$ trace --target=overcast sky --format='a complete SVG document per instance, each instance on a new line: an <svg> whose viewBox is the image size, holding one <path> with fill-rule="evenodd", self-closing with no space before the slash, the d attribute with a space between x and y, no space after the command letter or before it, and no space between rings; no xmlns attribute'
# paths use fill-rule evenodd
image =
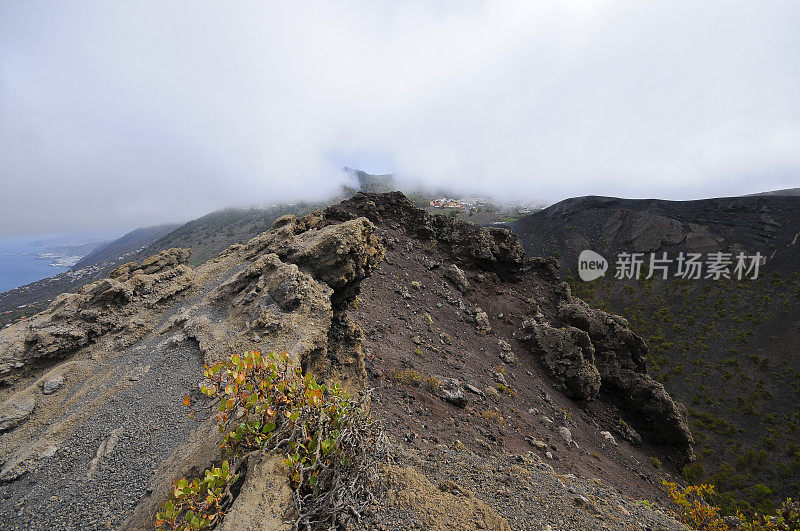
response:
<svg viewBox="0 0 800 531"><path fill-rule="evenodd" d="M800 186L800 2L669 1L589 2L296 2L40 2L0 2L0 235L79 229L121 229L189 219L224 206L318 198L337 189L344 178L338 168L345 164L375 172L394 171L438 185L455 185L504 198L556 199L587 194L688 199Z"/></svg>

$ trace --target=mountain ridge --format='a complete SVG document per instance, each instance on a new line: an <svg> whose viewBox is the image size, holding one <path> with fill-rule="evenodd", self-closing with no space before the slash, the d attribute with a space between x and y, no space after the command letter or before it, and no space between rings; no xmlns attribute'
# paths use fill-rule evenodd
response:
<svg viewBox="0 0 800 531"><path fill-rule="evenodd" d="M364 194L301 218L287 214L246 244L235 244L197 268L188 265L190 250L172 249L120 267L105 279L58 298L45 312L0 332L0 427L0 505L16 504L13 520L5 509L0 517L6 528L75 524L147 528L175 478L198 473L220 458L213 421L196 424L179 411L185 393L198 399L203 366L238 351L287 349L287 354L322 380L336 380L354 391L377 386L372 409L397 449L399 469L386 468L384 474L399 500L379 499L357 525L444 528L448 522L479 522L489 529L551 525L561 528L592 528L599 519L616 530L631 522L677 530L681 526L661 512L636 504L634 497L662 497L657 480L686 459L691 438L682 411L636 361L644 344L620 321L573 298L550 260L526 259L517 239L504 229L486 229L416 209L402 194ZM282 510L291 510L288 481L266 456L242 468L244 480L223 523L224 529L280 527ZM445 492L446 513L426 503L402 503L410 493L433 492ZM479 485L447 474L493 465ZM503 490L513 484L530 504L509 504ZM404 377L422 371L440 383L428 388ZM61 485L59 477L74 481L74 487L54 498ZM643 393L649 400L625 402L625 392ZM571 379L572 369L592 375L587 381ZM523 489L526 476L545 491ZM661 455L665 466L657 469L648 458ZM605 485L610 481L626 489L626 496ZM438 469L443 458L457 465ZM597 378L608 388L598 395ZM568 348L553 347L549 338Z"/></svg>

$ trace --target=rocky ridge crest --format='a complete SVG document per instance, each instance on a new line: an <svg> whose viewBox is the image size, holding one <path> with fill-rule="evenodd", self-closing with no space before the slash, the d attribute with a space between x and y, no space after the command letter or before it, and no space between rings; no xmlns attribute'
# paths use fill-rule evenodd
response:
<svg viewBox="0 0 800 531"><path fill-rule="evenodd" d="M359 193L350 200L328 208L324 215L338 219L350 219L361 215L378 225L398 228L436 248L463 267L489 274L497 274L499 278L512 284L530 276L549 286L550 296L529 303L530 317L520 322L517 337L526 343L532 354L538 357L551 376L562 384L566 394L576 399L588 400L598 398L609 401L628 413L632 422L647 431L657 443L683 447L687 458L691 459L692 436L686 420L686 410L671 398L662 385L647 374L646 363L648 348L642 339L631 331L625 319L590 307L581 300L571 295L568 285L559 279L555 259L527 258L516 236L506 229L496 227L485 229L441 215L432 215L415 207L402 193L378 194Z"/></svg>
<svg viewBox="0 0 800 531"><path fill-rule="evenodd" d="M0 491L5 505L15 500L15 519L0 518L3 527L91 527L106 523L127 528L149 528L156 510L176 477L195 475L221 459L213 418L196 425L179 408L184 392L196 396L202 365L245 350L284 350L321 380L335 379L357 393L366 386L364 335L360 325L348 316L347 307L355 301L363 283L380 264L387 244L377 234L379 226L403 231L454 262L448 273L460 292L472 289L464 274L492 275L504 282L535 282L546 295L529 302L528 318L518 323L520 338L556 382L577 399L605 398L619 405L656 441L688 448L691 440L683 412L645 370L646 347L621 318L590 309L574 298L558 279L553 261L526 258L518 240L505 229L484 229L420 211L401 193L360 195L307 217L284 216L271 229L243 245L235 245L196 269L186 265L188 250L170 249L137 264L124 264L105 279L58 298L45 312L0 332L0 377L5 387L0 392ZM280 456L263 456L244 463L242 482L222 528L273 529L285 527L285 511L292 503ZM471 316L480 334L493 334L488 313L473 309ZM51 477L64 477L75 485L56 502L48 502L63 486ZM487 521L504 522L487 507L479 505Z"/></svg>

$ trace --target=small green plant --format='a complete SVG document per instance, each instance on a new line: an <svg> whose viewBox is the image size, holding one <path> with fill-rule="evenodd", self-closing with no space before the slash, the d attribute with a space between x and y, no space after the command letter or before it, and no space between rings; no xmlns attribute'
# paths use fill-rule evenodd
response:
<svg viewBox="0 0 800 531"><path fill-rule="evenodd" d="M434 254L438 249L438 245L437 240L430 240L430 241L426 243L423 249L423 251L427 254Z"/></svg>
<svg viewBox="0 0 800 531"><path fill-rule="evenodd" d="M481 416L498 424L504 424L505 422L501 414L497 411L493 409L488 409L481 412Z"/></svg>
<svg viewBox="0 0 800 531"><path fill-rule="evenodd" d="M392 369L391 374L392 379L402 384L417 386L422 386L433 392L438 391L441 387L441 383L438 378L431 376L424 375L420 372L409 369L400 370Z"/></svg>
<svg viewBox="0 0 800 531"><path fill-rule="evenodd" d="M175 481L168 500L163 504L161 512L156 513L155 528L165 527L169 529L202 529L217 524L222 518L224 510L231 499L230 487L235 483L239 476L231 472L228 461L224 461L220 467L215 467L205 471L205 476L201 479L195 479L190 482L185 478Z"/></svg>
<svg viewBox="0 0 800 531"><path fill-rule="evenodd" d="M643 500L638 500L636 501L636 505L648 508L649 509L653 510L657 508L657 504L649 500L641 499Z"/></svg>
<svg viewBox="0 0 800 531"><path fill-rule="evenodd" d="M660 459L658 457L654 456L650 456L648 459L650 462L654 467L654 468L658 469L662 468L662 463Z"/></svg>
<svg viewBox="0 0 800 531"><path fill-rule="evenodd" d="M497 389L500 393L507 394L507 395L512 397L516 396L516 391L512 386L506 385L499 383L497 387Z"/></svg>

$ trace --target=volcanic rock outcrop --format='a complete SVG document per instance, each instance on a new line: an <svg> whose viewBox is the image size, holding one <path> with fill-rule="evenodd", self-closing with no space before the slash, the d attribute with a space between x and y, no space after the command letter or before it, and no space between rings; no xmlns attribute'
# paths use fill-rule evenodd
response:
<svg viewBox="0 0 800 531"><path fill-rule="evenodd" d="M676 445L687 445L694 442L687 423L685 410L671 398L661 383L657 382L646 373L647 346L642 339L631 331L625 319L599 310L593 310L581 300L575 298L572 302L559 304L559 318L566 324L586 333L594 346L595 362L602 381L601 391L623 409L632 413L638 422L646 426L659 443Z"/></svg>
<svg viewBox="0 0 800 531"><path fill-rule="evenodd" d="M595 364L595 349L588 334L584 331L574 327L564 328L556 328L545 322L540 324L533 320L525 320L522 326L523 330L530 335L522 336L529 341L531 350L535 354L541 357L543 362L554 378L564 384L566 394L576 399L591 399L597 396L600 389L601 380L599 372Z"/></svg>
<svg viewBox="0 0 800 531"><path fill-rule="evenodd" d="M64 358L80 349L92 345L109 332L120 332L118 347L141 336L146 329L146 320L157 312L160 306L191 286L193 279L193 270L185 264L189 257L189 251L184 249L171 249L149 258L140 265L126 264L113 271L108 278L83 287L76 294L65 294L58 297L47 310L28 321L14 326L0 334L0 382L8 384L11 377L37 363Z"/></svg>
<svg viewBox="0 0 800 531"><path fill-rule="evenodd" d="M555 327L548 323L531 319L524 322L522 339L528 342L533 353L542 357L544 364L555 378L564 384L567 394L579 399L592 399L602 392L606 398L633 415L637 423L645 426L657 441L664 444L687 445L694 443L686 419L686 413L672 399L661 384L652 379L646 372L647 347L644 341L630 330L626 321L621 317L592 309L578 299L565 298L558 306L557 323L564 326Z"/></svg>
<svg viewBox="0 0 800 531"><path fill-rule="evenodd" d="M183 393L197 396L203 363L213 363L233 353L256 349L265 351L286 350L292 358L323 381L334 378L355 392L363 388L365 375L360 328L341 311L358 294L359 284L383 258L373 225L364 217L337 223L314 214L301 220L289 215L278 220L272 229L244 245L235 245L195 270L187 265L189 250L169 249L138 264L123 264L108 278L83 287L78 293L61 296L43 313L0 332L0 368L5 388L0 393L0 488L4 498L20 503L13 525L32 527L97 527L101 521L130 528L151 528L152 518L176 476L196 474L221 459L215 423L188 421L179 407ZM269 457L246 462L241 487L225 526L232 529L253 528L248 522L254 514L265 514L267 500L276 517L266 528L283 527L283 511L292 505L286 476ZM46 501L62 488L49 478L61 475L78 483L56 503ZM0 526L13 528L9 511L1 511ZM265 499L266 484L277 485ZM16 481L26 475L31 481Z"/></svg>
<svg viewBox="0 0 800 531"><path fill-rule="evenodd" d="M482 228L441 215L431 215L420 209L415 208L412 202L400 192L393 192L385 194L374 195L359 193L350 200L327 208L324 215L330 219L351 219L362 216L377 224L384 224L402 229L420 239L433 243L444 252L458 259L462 264L493 272L504 278L518 275L522 269L525 253L517 238L509 230L498 228Z"/></svg>

